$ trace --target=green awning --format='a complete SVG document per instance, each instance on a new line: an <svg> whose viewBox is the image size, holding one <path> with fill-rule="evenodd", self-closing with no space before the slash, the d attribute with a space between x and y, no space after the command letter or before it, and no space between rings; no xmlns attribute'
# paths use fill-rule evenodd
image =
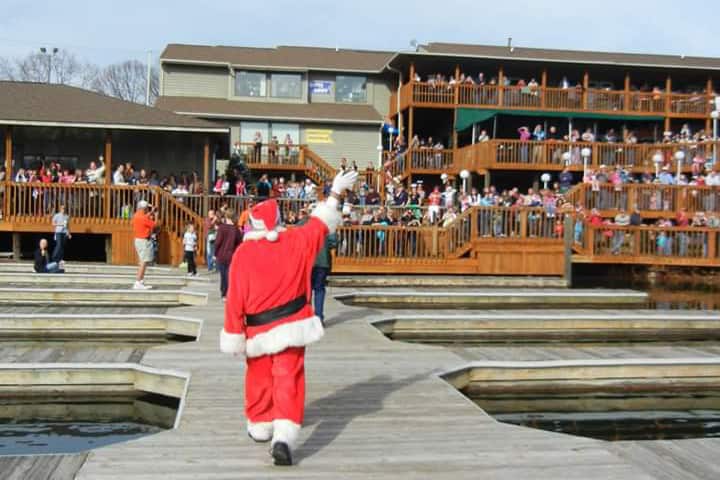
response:
<svg viewBox="0 0 720 480"><path fill-rule="evenodd" d="M490 119L497 115L528 116L534 117L583 119L643 121L661 121L665 118L661 116L637 115L621 113L616 114L608 113L578 112L565 112L533 110L497 109L458 108L457 110L456 125L456 131L462 131L473 126L473 124L482 122Z"/></svg>

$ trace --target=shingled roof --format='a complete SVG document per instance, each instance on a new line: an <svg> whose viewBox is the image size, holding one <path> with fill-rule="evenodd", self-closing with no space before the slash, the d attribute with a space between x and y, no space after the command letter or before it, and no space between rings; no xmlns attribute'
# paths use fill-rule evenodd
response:
<svg viewBox="0 0 720 480"><path fill-rule="evenodd" d="M225 133L228 129L208 121L188 117L157 108L137 104L79 88L65 85L27 82L0 81L0 124L13 125L59 126L72 126L90 128L212 132Z"/></svg>
<svg viewBox="0 0 720 480"><path fill-rule="evenodd" d="M158 97L157 103L158 107L178 113L203 118L230 118L298 121L367 124L377 124L382 121L382 117L376 109L369 105L360 105L333 103L296 103L248 102L213 98L168 96Z"/></svg>
<svg viewBox="0 0 720 480"><path fill-rule="evenodd" d="M419 48L419 53L465 57L469 57L556 62L560 62L584 64L597 64L652 67L690 69L720 69L720 58L683 56L673 55L604 52L517 47L478 45L445 43L430 43Z"/></svg>
<svg viewBox="0 0 720 480"><path fill-rule="evenodd" d="M246 47L169 44L161 55L161 62L189 62L215 64L224 64L239 67L278 68L310 70L316 70L375 73L383 71L388 61L392 56L392 52L356 50L295 46L279 46L272 48L258 48Z"/></svg>

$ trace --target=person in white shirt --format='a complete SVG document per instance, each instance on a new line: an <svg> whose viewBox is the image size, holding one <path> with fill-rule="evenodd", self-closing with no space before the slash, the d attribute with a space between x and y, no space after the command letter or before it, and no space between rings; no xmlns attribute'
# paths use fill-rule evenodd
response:
<svg viewBox="0 0 720 480"><path fill-rule="evenodd" d="M127 182L125 180L124 173L125 169L124 165L120 164L117 168L113 174L113 184L116 185L127 185Z"/></svg>
<svg viewBox="0 0 720 480"><path fill-rule="evenodd" d="M477 141L480 143L489 141L489 137L488 134L486 130L481 130L480 134L478 137Z"/></svg>
<svg viewBox="0 0 720 480"><path fill-rule="evenodd" d="M193 224L187 224L186 231L183 237L184 259L187 265L188 276L197 276L197 269L195 261L195 255L197 247L197 237L194 226Z"/></svg>

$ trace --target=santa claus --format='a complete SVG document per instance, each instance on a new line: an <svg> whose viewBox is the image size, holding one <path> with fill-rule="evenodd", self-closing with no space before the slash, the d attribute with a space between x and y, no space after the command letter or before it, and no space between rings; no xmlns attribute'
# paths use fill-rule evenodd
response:
<svg viewBox="0 0 720 480"><path fill-rule="evenodd" d="M342 219L338 208L340 196L355 183L358 174L352 170L337 175L333 181L330 197L317 205L306 225L286 231L279 226L279 208L274 200L265 201L253 207L250 213L251 231L246 233L243 242L234 253L230 267L224 326L220 336L220 348L222 352L246 356L245 403L248 436L256 442L271 442L270 452L275 465L292 465L292 456L303 420L305 389L304 360L305 346L320 339L324 332L320 318L314 315L311 303L311 273L316 255L323 246L325 237L335 229Z"/></svg>

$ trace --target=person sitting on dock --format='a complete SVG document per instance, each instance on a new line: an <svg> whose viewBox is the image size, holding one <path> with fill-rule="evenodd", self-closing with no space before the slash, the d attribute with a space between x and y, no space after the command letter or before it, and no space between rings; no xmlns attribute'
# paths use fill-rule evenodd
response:
<svg viewBox="0 0 720 480"><path fill-rule="evenodd" d="M50 255L48 249L48 243L47 239L43 238L39 241L39 245L34 254L34 271L37 273L64 273L64 262L54 262L50 261Z"/></svg>
<svg viewBox="0 0 720 480"><path fill-rule="evenodd" d="M311 303L311 273L317 254L323 246L327 235L333 233L342 220L338 209L341 195L353 186L359 175L355 170L338 173L333 182L330 197L316 207L305 225L285 231L279 227L280 215L277 202L272 199L259 204L250 211L250 222L253 228L233 255L230 268L224 327L220 335L220 350L225 353L246 356L245 401L248 434L255 442L271 442L271 455L275 465L292 465L292 452L296 445L304 415L304 355L306 346L319 340L324 334L323 322L313 311Z"/></svg>

